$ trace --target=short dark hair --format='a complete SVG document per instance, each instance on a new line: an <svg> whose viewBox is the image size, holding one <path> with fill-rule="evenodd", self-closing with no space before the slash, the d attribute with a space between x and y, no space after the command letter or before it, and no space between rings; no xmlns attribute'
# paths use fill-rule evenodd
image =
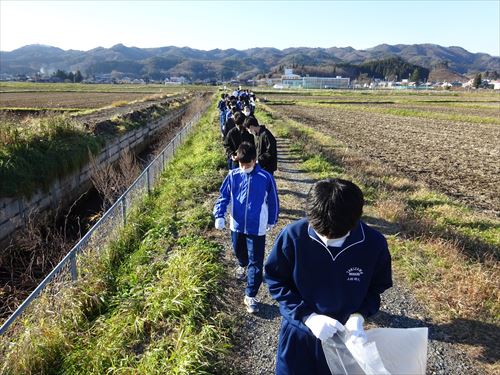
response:
<svg viewBox="0 0 500 375"><path fill-rule="evenodd" d="M314 184L309 193L307 199L307 217L309 222L316 232L328 238L338 238L347 234L356 224L361 217L364 203L363 194L359 187L350 181L336 178L318 181Z"/></svg>
<svg viewBox="0 0 500 375"><path fill-rule="evenodd" d="M242 125L244 122L246 118L246 117L242 112L238 111L234 113L234 120L237 125Z"/></svg>
<svg viewBox="0 0 500 375"><path fill-rule="evenodd" d="M243 163L248 163L256 159L256 151L255 146L248 142L242 142L238 148L237 152L237 156L238 160L239 161Z"/></svg>
<svg viewBox="0 0 500 375"><path fill-rule="evenodd" d="M260 126L257 120L254 116L250 115L245 119L244 125L247 129L248 128L251 126L256 126L256 127Z"/></svg>

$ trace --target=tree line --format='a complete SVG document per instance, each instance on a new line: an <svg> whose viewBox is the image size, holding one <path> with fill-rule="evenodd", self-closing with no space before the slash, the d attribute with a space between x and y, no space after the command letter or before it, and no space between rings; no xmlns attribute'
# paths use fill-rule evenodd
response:
<svg viewBox="0 0 500 375"><path fill-rule="evenodd" d="M78 69L75 73L71 72L67 72L63 70L58 69L57 71L52 74L52 77L58 78L62 80L63 81L68 81L76 83L82 82L84 78L80 71Z"/></svg>
<svg viewBox="0 0 500 375"><path fill-rule="evenodd" d="M293 68L295 74L306 76L314 76L323 77L339 75L353 79L373 79L375 78L387 80L395 80L408 79L413 82L423 82L427 80L429 76L430 70L421 66L409 63L399 57L391 57L389 58L370 61L358 65L350 63L344 63L317 65L310 65L293 63L286 66ZM273 73L279 74L284 70L285 65L279 65Z"/></svg>

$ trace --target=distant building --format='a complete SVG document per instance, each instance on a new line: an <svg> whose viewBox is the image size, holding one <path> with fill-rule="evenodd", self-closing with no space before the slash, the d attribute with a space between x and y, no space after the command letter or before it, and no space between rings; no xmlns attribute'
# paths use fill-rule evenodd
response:
<svg viewBox="0 0 500 375"><path fill-rule="evenodd" d="M300 75L294 74L292 69L285 69L285 74L281 78L281 83L282 87L287 88L294 88L317 89L336 89L349 88L350 84L350 79L339 76L335 77L301 77Z"/></svg>
<svg viewBox="0 0 500 375"><path fill-rule="evenodd" d="M299 75L293 73L293 69L290 69L286 68L285 70L285 74L281 76L281 81L280 83L282 89L284 87L289 88L301 88L303 84L302 77Z"/></svg>

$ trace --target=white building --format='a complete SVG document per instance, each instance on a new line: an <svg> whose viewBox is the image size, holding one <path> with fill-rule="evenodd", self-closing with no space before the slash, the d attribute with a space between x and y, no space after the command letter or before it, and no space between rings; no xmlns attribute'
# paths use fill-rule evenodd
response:
<svg viewBox="0 0 500 375"><path fill-rule="evenodd" d="M341 76L333 77L302 77L299 75L293 74L293 69L285 69L285 74L281 78L281 83L283 87L290 88L322 89L349 88L350 84L350 78L342 78Z"/></svg>

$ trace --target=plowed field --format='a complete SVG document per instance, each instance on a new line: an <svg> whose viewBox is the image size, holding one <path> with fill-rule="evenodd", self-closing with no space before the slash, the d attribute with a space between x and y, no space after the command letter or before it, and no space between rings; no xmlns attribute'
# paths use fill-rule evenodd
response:
<svg viewBox="0 0 500 375"><path fill-rule="evenodd" d="M125 93L85 92L10 92L6 93L0 93L0 107L8 108L12 107L19 108L73 108L92 109L110 105L117 102L128 102L141 99L152 94L142 93Z"/></svg>
<svg viewBox="0 0 500 375"><path fill-rule="evenodd" d="M343 109L335 106L283 105L276 103L272 108L293 119L333 136L347 145L368 156L387 164L408 176L426 182L433 188L457 199L472 207L500 214L500 126L496 124L459 122L382 114L360 110ZM492 116L491 110L485 110L485 116Z"/></svg>

